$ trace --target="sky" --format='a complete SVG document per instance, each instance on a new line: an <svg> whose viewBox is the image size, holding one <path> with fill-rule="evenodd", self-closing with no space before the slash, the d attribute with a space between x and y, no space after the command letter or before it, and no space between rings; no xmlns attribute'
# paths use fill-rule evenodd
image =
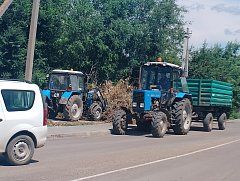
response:
<svg viewBox="0 0 240 181"><path fill-rule="evenodd" d="M228 41L236 41L240 44L240 0L181 0L177 0L178 4L185 7L188 12L185 15L185 20L189 23L187 25L192 33L189 44L197 48L197 47L201 47L204 41L206 41L209 47L215 44L219 44L224 47Z"/></svg>

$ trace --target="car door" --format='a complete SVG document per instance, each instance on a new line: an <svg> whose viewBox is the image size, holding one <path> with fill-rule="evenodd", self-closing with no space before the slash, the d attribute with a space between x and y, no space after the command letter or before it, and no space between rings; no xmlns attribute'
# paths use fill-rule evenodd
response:
<svg viewBox="0 0 240 181"><path fill-rule="evenodd" d="M0 96L0 152L4 152L5 151L4 148L5 142L7 141L6 139L6 135L8 132L8 128L6 126L6 122L3 106L3 100L1 94Z"/></svg>
<svg viewBox="0 0 240 181"><path fill-rule="evenodd" d="M34 105L35 96L35 92L30 90L12 89L3 89L2 88L1 93L3 100L4 105L3 108L5 115L6 123L9 128L8 130L12 132L16 132L20 130L27 130L34 126L36 119L37 121L36 116L34 111L32 111L33 103Z"/></svg>

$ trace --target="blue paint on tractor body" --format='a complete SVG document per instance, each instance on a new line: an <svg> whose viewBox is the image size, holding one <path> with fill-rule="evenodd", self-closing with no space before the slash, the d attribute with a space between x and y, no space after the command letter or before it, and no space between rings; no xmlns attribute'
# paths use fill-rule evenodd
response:
<svg viewBox="0 0 240 181"><path fill-rule="evenodd" d="M49 100L51 98L51 94L50 90L45 90L47 89L43 90L42 91L43 96L47 97Z"/></svg>

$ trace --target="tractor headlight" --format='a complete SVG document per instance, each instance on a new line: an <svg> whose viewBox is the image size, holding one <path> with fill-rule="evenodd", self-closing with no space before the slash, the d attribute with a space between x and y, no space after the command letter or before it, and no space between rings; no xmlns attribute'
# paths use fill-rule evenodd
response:
<svg viewBox="0 0 240 181"><path fill-rule="evenodd" d="M143 108L144 108L144 103L140 103L140 107Z"/></svg>
<svg viewBox="0 0 240 181"><path fill-rule="evenodd" d="M137 103L135 102L133 102L132 105L133 107L137 107Z"/></svg>

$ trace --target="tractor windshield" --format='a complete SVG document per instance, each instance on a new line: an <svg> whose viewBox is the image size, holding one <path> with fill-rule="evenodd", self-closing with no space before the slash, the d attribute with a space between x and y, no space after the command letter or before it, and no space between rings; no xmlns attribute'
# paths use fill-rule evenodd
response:
<svg viewBox="0 0 240 181"><path fill-rule="evenodd" d="M84 90L84 77L81 75L62 74L58 73L57 75L57 73L55 74L51 74L49 82L49 89L54 90L63 90L63 91L71 89L72 90Z"/></svg>
<svg viewBox="0 0 240 181"><path fill-rule="evenodd" d="M169 90L171 86L171 76L172 68L167 66L151 65L149 66L143 66L141 70L141 76L140 85L142 89L146 89L147 90L152 89Z"/></svg>

